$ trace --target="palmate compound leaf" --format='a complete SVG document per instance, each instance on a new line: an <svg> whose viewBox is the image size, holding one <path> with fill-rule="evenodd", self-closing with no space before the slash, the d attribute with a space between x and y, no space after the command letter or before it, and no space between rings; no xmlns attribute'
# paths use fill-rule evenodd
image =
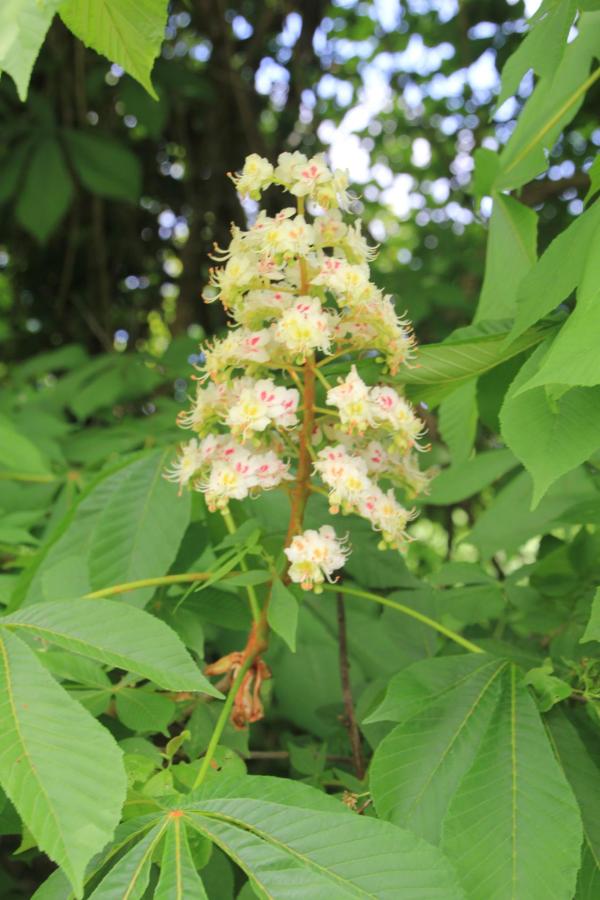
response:
<svg viewBox="0 0 600 900"><path fill-rule="evenodd" d="M201 673L179 637L167 624L146 612L126 605L121 601L99 600L56 601L30 606L0 620L0 625L10 629L20 630L71 651L97 660L114 668L125 669L150 680L165 689L177 691L199 691L218 697L223 697Z"/></svg>
<svg viewBox="0 0 600 900"><path fill-rule="evenodd" d="M336 801L305 785L277 778L247 777L240 779L215 778L194 796L188 797L182 809L188 824L214 841L237 862L267 896L279 900L320 900L324 897L394 900L401 896L411 900L453 900L464 896L451 867L441 853L409 832L377 820L358 816L346 810Z"/></svg>
<svg viewBox="0 0 600 900"><path fill-rule="evenodd" d="M40 848L64 870L73 885L76 896L81 896L84 872L89 861L111 838L118 821L126 790L126 781L121 752L111 735L101 725L64 691L38 661L34 652L16 636L4 628L0 632L0 783Z"/></svg>
<svg viewBox="0 0 600 900"><path fill-rule="evenodd" d="M113 900L117 897L137 897L137 870L143 875L150 848L162 830L165 837L158 888L165 891L157 895L161 900L203 898L200 887L194 880L182 833L201 833L232 858L246 873L261 896L277 900L310 900L358 898L374 900L465 900L453 869L440 851L401 828L350 812L340 802L306 785L278 778L249 776L238 778L216 776L162 817L146 817L136 835L143 835L144 847L135 846L115 865L121 869L115 878L110 870L90 895L96 900ZM38 892L34 900L69 900L72 896L61 876L54 876ZM126 824L131 834L136 832L136 819ZM109 848L105 860L117 857L115 850ZM130 873L128 883L121 879L125 869ZM101 858L94 868L97 873L104 866ZM116 847L121 850L125 843L119 838Z"/></svg>
<svg viewBox="0 0 600 900"><path fill-rule="evenodd" d="M581 823L576 801L549 745L534 702L511 663L482 656L441 658L416 663L393 679L384 702L370 719L398 719L401 723L379 744L371 769L371 789L378 814L417 831L434 841L441 839L441 846L458 870L469 900L549 900L572 900L580 859Z"/></svg>

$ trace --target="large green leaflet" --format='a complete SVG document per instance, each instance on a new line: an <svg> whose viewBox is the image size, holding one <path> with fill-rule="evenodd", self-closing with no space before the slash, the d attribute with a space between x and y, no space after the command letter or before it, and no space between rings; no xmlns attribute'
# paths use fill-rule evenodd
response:
<svg viewBox="0 0 600 900"><path fill-rule="evenodd" d="M85 601L57 601L28 607L0 620L0 626L31 634L70 651L90 657L115 668L128 670L152 681L165 689L177 691L202 691L216 697L222 696L199 671L177 634L159 619L143 611L126 605L121 601L101 599Z"/></svg>
<svg viewBox="0 0 600 900"><path fill-rule="evenodd" d="M111 735L73 699L68 696L38 661L33 651L17 637L4 629L0 635L0 782L40 848L62 867L79 895L87 862L110 840L118 822L126 786L120 751Z"/></svg>
<svg viewBox="0 0 600 900"><path fill-rule="evenodd" d="M15 81L20 99L25 100L32 69L52 19L62 0L5 0L0 6L0 71L6 71Z"/></svg>
<svg viewBox="0 0 600 900"><path fill-rule="evenodd" d="M110 61L116 63L144 86L152 96L156 97L150 78L151 69L162 43L166 21L167 0L67 0L61 4L60 15L67 27L88 46L107 57Z"/></svg>
<svg viewBox="0 0 600 900"><path fill-rule="evenodd" d="M547 718L546 722L549 735L557 757L561 764L580 806L583 823L584 841L584 856L588 856L586 869L580 874L580 882L584 878L586 882L596 882L596 886L600 885L600 818L597 813L600 806L600 770L597 760L593 759L588 749L577 730L576 726L560 708L555 708Z"/></svg>
<svg viewBox="0 0 600 900"><path fill-rule="evenodd" d="M524 896L530 900L571 900L579 867L582 832L580 814L571 790L553 755L533 700L517 675L515 667L511 665L503 674L500 701L472 765L453 797L443 825L442 845L457 868L468 896L474 900L514 900Z"/></svg>

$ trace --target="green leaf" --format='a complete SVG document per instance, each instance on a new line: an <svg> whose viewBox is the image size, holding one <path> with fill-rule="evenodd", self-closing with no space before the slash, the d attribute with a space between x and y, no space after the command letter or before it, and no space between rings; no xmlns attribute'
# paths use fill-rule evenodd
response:
<svg viewBox="0 0 600 900"><path fill-rule="evenodd" d="M518 461L510 450L501 449L482 452L471 459L443 470L433 481L430 495L426 499L427 505L446 505L460 502L477 493L490 484L497 480L517 466Z"/></svg>
<svg viewBox="0 0 600 900"><path fill-rule="evenodd" d="M16 429L8 418L0 415L0 468L27 474L40 475L50 475L50 470L38 448L30 439Z"/></svg>
<svg viewBox="0 0 600 900"><path fill-rule="evenodd" d="M129 728L133 731L141 733L159 733L168 734L167 727L173 719L176 711L176 705L168 698L158 693L138 688L120 688L116 695L116 710L118 718Z"/></svg>
<svg viewBox="0 0 600 900"><path fill-rule="evenodd" d="M98 590L108 586L143 578L163 575L173 563L189 521L190 511L189 493L179 497L173 485L162 477L172 451L167 450L154 453L137 461L130 467L121 483L95 522L89 556L90 576L93 589ZM142 605L150 598L155 588L147 587L127 593L127 602Z"/></svg>
<svg viewBox="0 0 600 900"><path fill-rule="evenodd" d="M140 197L142 176L139 160L128 148L121 143L104 135L72 129L65 129L64 135L68 152L75 170L82 184L91 192L100 196L120 200L136 201Z"/></svg>
<svg viewBox="0 0 600 900"><path fill-rule="evenodd" d="M6 71L15 81L20 99L25 101L32 69L53 17L62 0L12 0L0 4L0 71Z"/></svg>
<svg viewBox="0 0 600 900"><path fill-rule="evenodd" d="M402 824L432 843L439 843L442 823L450 802L464 776L473 762L478 747L494 713L500 693L500 675L507 663L486 657L476 662L459 657L451 666L444 660L427 660L432 673L423 686L426 692L437 690L440 695L436 702L429 692L424 697L424 708L394 728L377 748L370 768L370 788L378 815L398 825ZM416 703L401 701L395 714L403 716L415 710ZM450 684L444 689L440 679L443 674L450 675ZM427 670L426 663L421 663L417 675L423 678ZM415 697L413 680L412 702Z"/></svg>
<svg viewBox="0 0 600 900"><path fill-rule="evenodd" d="M288 645L293 653L296 648L296 635L298 620L298 602L295 596L289 588L285 586L279 578L274 578L267 615L269 625Z"/></svg>
<svg viewBox="0 0 600 900"><path fill-rule="evenodd" d="M555 238L520 285L516 319L508 340L515 340L540 319L548 314L567 298L580 282L591 254L594 239L600 229L600 200L574 220L572 224Z"/></svg>
<svg viewBox="0 0 600 900"><path fill-rule="evenodd" d="M102 849L116 828L125 794L126 782L121 752L108 732L74 700L70 698L41 665L32 651L20 639L3 629L0 635L0 684L2 699L0 710L0 782L41 849L65 870L77 894L81 895L84 870L91 857Z"/></svg>
<svg viewBox="0 0 600 900"><path fill-rule="evenodd" d="M45 242L63 217L70 204L73 193L73 184L59 142L53 138L47 137L39 140L28 166L16 206L16 217L20 224L41 243Z"/></svg>
<svg viewBox="0 0 600 900"><path fill-rule="evenodd" d="M577 305L552 343L537 372L520 390L526 391L534 387L550 384L564 384L589 387L600 384L600 354L598 353L597 336L600 331L600 224L589 243L588 256L584 264L579 287L577 293Z"/></svg>
<svg viewBox="0 0 600 900"><path fill-rule="evenodd" d="M171 814L170 824L166 832L161 867L161 875L154 894L154 900L209 900L201 880L197 873L191 854L185 826L180 811L176 811Z"/></svg>
<svg viewBox="0 0 600 900"><path fill-rule="evenodd" d="M584 854L589 854L588 866L589 870L586 874L586 881L600 883L600 819L597 812L600 807L600 772L597 761L593 759L575 726L562 709L555 709L546 719L546 725L557 758L561 765L579 804L583 822L584 840ZM594 894L590 892L588 900L593 900Z"/></svg>
<svg viewBox="0 0 600 900"><path fill-rule="evenodd" d="M580 640L580 644L591 641L600 641L600 588L597 588L593 599L590 617L584 634Z"/></svg>
<svg viewBox="0 0 600 900"><path fill-rule="evenodd" d="M471 654L419 660L392 677L388 683L384 699L364 721L368 724L382 721L405 722L470 679L479 675L481 670L487 670L490 666L490 659L487 655Z"/></svg>
<svg viewBox="0 0 600 900"><path fill-rule="evenodd" d="M532 687L536 694L540 711L547 712L556 704L570 697L572 692L572 687L568 683L553 675L553 664L548 658L543 665L529 670L524 679L524 683Z"/></svg>
<svg viewBox="0 0 600 900"><path fill-rule="evenodd" d="M458 872L470 900L502 900L521 897L531 900L572 900L579 863L582 832L580 815L571 790L553 755L534 703L512 665L502 675L502 692L499 704L482 741L477 745L475 760L454 795L444 822L442 845Z"/></svg>
<svg viewBox="0 0 600 900"><path fill-rule="evenodd" d="M505 441L531 474L534 482L532 507L536 506L548 489L559 477L588 459L600 446L600 419L598 412L600 401L600 387L571 389L557 400L550 400L543 387L532 389L523 394L520 390L537 370L541 356L546 350L542 347L537 350L524 365L511 385L500 413L501 431Z"/></svg>
<svg viewBox="0 0 600 900"><path fill-rule="evenodd" d="M167 0L65 0L60 9L60 15L67 27L88 46L120 66L141 84L152 96L157 98L150 77L153 64L160 50L163 39L167 13Z"/></svg>
<svg viewBox="0 0 600 900"><path fill-rule="evenodd" d="M0 619L0 625L21 630L68 650L97 660L110 666L135 673L154 682L164 689L176 691L200 691L219 698L223 697L201 673L175 632L159 619L145 612L118 601L100 599L62 602L58 601L30 606L10 616Z"/></svg>
<svg viewBox="0 0 600 900"><path fill-rule="evenodd" d="M522 470L505 486L500 489L489 506L480 514L466 540L478 549L482 559L487 559L500 549L505 550L509 555L516 552L529 538L548 533L568 510L576 503L589 500L594 491L593 481L582 467L562 477L552 486L535 509L531 509L533 485L530 474Z"/></svg>
<svg viewBox="0 0 600 900"><path fill-rule="evenodd" d="M494 198L486 252L485 272L481 294L476 314L475 321L499 319L515 316L517 303L517 291L522 280L536 262L537 216L535 212L508 195L498 194Z"/></svg>
<svg viewBox="0 0 600 900"><path fill-rule="evenodd" d="M520 43L517 49L508 59L501 72L502 86L497 102L497 108L509 97L514 95L524 75L532 68L537 76L552 78L563 56L567 38L575 13L575 3L571 0L546 0L531 20L529 32Z"/></svg>
<svg viewBox="0 0 600 900"><path fill-rule="evenodd" d="M212 779L202 791L186 800L182 808L187 822L217 843L267 895L282 900L300 897L304 900L317 900L329 896L342 900L359 897L395 898L402 896L421 896L430 900L453 900L463 897L450 867L439 852L407 831L374 819L359 817L343 810L339 803L304 785L274 778L246 777L233 780L225 778Z"/></svg>
<svg viewBox="0 0 600 900"><path fill-rule="evenodd" d="M475 164L472 190L477 204L484 195L490 195L499 170L499 157L497 153L487 148L479 147L474 151L474 162Z"/></svg>
<svg viewBox="0 0 600 900"><path fill-rule="evenodd" d="M590 187L584 199L586 204L593 198L600 188L600 156L597 155L587 172L590 179Z"/></svg>
<svg viewBox="0 0 600 900"><path fill-rule="evenodd" d="M587 90L600 74L599 68L590 76L590 68L597 53L600 24L600 12L583 13L578 22L578 37L568 45L556 70L540 80L520 115L515 129L500 156L501 169L495 186L497 190L514 189L533 179L547 168L547 152L580 108Z"/></svg>
<svg viewBox="0 0 600 900"><path fill-rule="evenodd" d="M409 385L424 385L451 384L457 387L459 383L486 372L525 350L541 342L550 332L542 329L532 330L508 347L506 345L506 333L493 334L475 339L454 340L439 344L422 345L416 349L415 366L405 367L392 381Z"/></svg>
<svg viewBox="0 0 600 900"><path fill-rule="evenodd" d="M90 896L88 900L114 900L118 897L124 900L141 900L148 884L153 854L163 836L169 821L166 817L161 824L154 827L122 857L103 879Z"/></svg>
<svg viewBox="0 0 600 900"><path fill-rule="evenodd" d="M439 410L439 427L442 438L448 447L453 464L460 464L466 461L471 453L475 439L478 418L476 397L477 385L476 378L464 382L446 398L441 402Z"/></svg>

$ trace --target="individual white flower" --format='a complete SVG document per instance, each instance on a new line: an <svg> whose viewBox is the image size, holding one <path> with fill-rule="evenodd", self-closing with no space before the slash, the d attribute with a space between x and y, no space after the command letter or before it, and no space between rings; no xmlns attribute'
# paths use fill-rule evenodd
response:
<svg viewBox="0 0 600 900"><path fill-rule="evenodd" d="M354 364L344 380L340 381L336 387L329 390L326 396L327 405L334 406L338 409L341 424L347 427L349 431L363 432L374 424L372 406L369 396L369 389L359 375Z"/></svg>
<svg viewBox="0 0 600 900"><path fill-rule="evenodd" d="M384 493L379 487L374 487L372 492L364 495L359 506L359 514L371 522L375 530L380 531L382 535L382 547L388 546L393 549L399 549L410 539L406 530L408 522L414 517L414 511L408 510L399 504L392 489Z"/></svg>
<svg viewBox="0 0 600 900"><path fill-rule="evenodd" d="M258 272L257 263L253 257L247 254L239 254L228 260L225 267L211 269L210 282L214 292L210 297L204 297L208 300L220 299L225 306L234 298L237 293L248 287L257 276Z"/></svg>
<svg viewBox="0 0 600 900"><path fill-rule="evenodd" d="M186 444L182 446L179 456L171 466L165 473L165 477L169 480L178 483L181 488L189 483L196 474L201 468L204 462L204 457L201 445L195 437Z"/></svg>
<svg viewBox="0 0 600 900"><path fill-rule="evenodd" d="M241 388L236 391L234 382L233 389L237 399L230 408L226 417L226 424L231 428L233 433L240 432L245 435L251 432L262 432L272 423L284 428L290 428L297 424L296 410L299 402L299 394L297 390L278 386L270 379L256 380L245 378L237 380Z"/></svg>
<svg viewBox="0 0 600 900"><path fill-rule="evenodd" d="M318 593L324 580L333 581L332 576L335 571L343 566L349 553L342 540L337 537L333 528L329 526L322 526L318 531L310 529L294 537L290 545L284 551L290 564L288 574L292 582L300 584L303 590L309 590L313 589Z"/></svg>
<svg viewBox="0 0 600 900"><path fill-rule="evenodd" d="M350 454L342 444L334 447L327 447L320 451L314 467L324 483L330 488L329 497L330 511L334 514L339 512L340 508L345 512L351 512L358 508L363 496L372 489L372 485L368 477L367 466L363 459Z"/></svg>
<svg viewBox="0 0 600 900"><path fill-rule="evenodd" d="M226 385L209 383L205 386L199 384L193 407L186 413L180 413L176 420L180 427L194 430L201 433L212 420L219 416L226 403L228 391Z"/></svg>
<svg viewBox="0 0 600 900"><path fill-rule="evenodd" d="M295 181L291 185L289 189L292 194L299 197L308 195L317 191L325 182L331 182L333 177L331 172L325 162L323 154L317 154L309 160L303 165L295 166L294 171Z"/></svg>
<svg viewBox="0 0 600 900"><path fill-rule="evenodd" d="M231 176L238 192L243 196L249 196L253 199L258 200L261 192L272 183L273 177L273 166L268 160L255 153L249 155L246 159L241 173Z"/></svg>
<svg viewBox="0 0 600 900"><path fill-rule="evenodd" d="M418 438L423 434L423 424L415 414L411 405L390 386L381 385L371 389L370 396L375 420L379 424L387 425L393 433L393 439L396 446L402 449L408 449L416 445Z"/></svg>
<svg viewBox="0 0 600 900"><path fill-rule="evenodd" d="M288 188L297 180L297 172L307 164L307 157L298 151L288 152L281 153L278 158L278 163L274 173L276 180Z"/></svg>
<svg viewBox="0 0 600 900"><path fill-rule="evenodd" d="M284 347L295 357L302 359L315 350L326 352L330 350L331 317L323 310L319 299L308 296L298 298L297 302L283 312L281 317L274 327L273 334L277 342Z"/></svg>
<svg viewBox="0 0 600 900"><path fill-rule="evenodd" d="M367 268L360 265L352 265L345 260L328 256L323 262L320 272L312 280L312 285L322 285L337 294L337 300L339 304L363 302L371 296L376 289L369 281Z"/></svg>
<svg viewBox="0 0 600 900"><path fill-rule="evenodd" d="M265 454L255 454L252 461L253 475L257 486L265 491L278 485L284 480L290 478L289 471L289 465L283 460L273 451L267 451Z"/></svg>

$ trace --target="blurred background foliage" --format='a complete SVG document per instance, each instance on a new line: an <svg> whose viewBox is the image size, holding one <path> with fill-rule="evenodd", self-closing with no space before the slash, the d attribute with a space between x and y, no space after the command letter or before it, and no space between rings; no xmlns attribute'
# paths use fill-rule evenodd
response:
<svg viewBox="0 0 600 900"><path fill-rule="evenodd" d="M158 101L153 100L137 82L75 38L56 15L34 70L28 100L21 104L10 78L0 79L1 164L0 169L0 339L5 362L75 342L90 352L139 349L160 358L173 337L199 337L223 326L216 308L200 302L213 242L225 244L230 221L243 221L244 212L226 176L252 151L273 158L284 150L329 150L335 163L349 168L360 197L357 206L381 252L375 266L377 281L395 295L416 325L421 342L438 340L472 319L482 283L489 198L476 205L471 192L474 147L498 149L508 140L534 79L525 78L516 94L495 110L501 68L520 40L535 6L488 0L460 4L453 0L264 2L176 2L170 4L166 39L152 75ZM548 173L518 191L520 200L541 211L540 250L580 211L589 182L586 172L600 139L596 116L600 88L596 85L552 152Z"/></svg>

